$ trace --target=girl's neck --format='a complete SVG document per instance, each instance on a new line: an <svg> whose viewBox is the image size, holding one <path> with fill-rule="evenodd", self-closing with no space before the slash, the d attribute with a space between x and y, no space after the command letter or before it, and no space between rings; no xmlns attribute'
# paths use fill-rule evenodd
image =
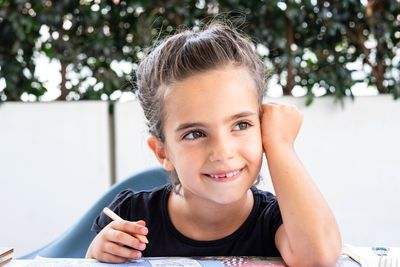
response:
<svg viewBox="0 0 400 267"><path fill-rule="evenodd" d="M252 191L249 189L245 195L237 202L225 205L208 202L206 203L198 198L186 195L179 195L175 193L171 193L168 202L168 209L169 215L173 224L178 231L189 238L196 240L216 240L227 236L237 230L245 221L248 217L253 207L254 201Z"/></svg>

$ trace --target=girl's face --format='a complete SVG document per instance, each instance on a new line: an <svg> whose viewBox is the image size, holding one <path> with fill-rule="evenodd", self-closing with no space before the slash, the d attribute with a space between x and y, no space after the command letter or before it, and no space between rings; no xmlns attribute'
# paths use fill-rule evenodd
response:
<svg viewBox="0 0 400 267"><path fill-rule="evenodd" d="M258 175L261 167L263 150L262 146L256 85L246 68L228 65L217 69L194 75L167 88L165 94L164 111L166 115L164 123L165 142L162 146L162 153L165 157L162 162L167 170L175 169L181 182L183 195L187 198L191 197L219 204L229 204L241 199L254 182Z"/></svg>

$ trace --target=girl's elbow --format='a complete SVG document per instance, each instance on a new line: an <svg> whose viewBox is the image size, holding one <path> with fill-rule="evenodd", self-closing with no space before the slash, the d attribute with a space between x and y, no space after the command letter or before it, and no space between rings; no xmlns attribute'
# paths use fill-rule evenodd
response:
<svg viewBox="0 0 400 267"><path fill-rule="evenodd" d="M332 244L330 245L332 246L326 246L315 253L315 255L312 260L310 266L321 267L334 267L336 264L341 252L341 242L336 242Z"/></svg>
<svg viewBox="0 0 400 267"><path fill-rule="evenodd" d="M342 249L342 243L340 231L337 227L336 230L332 230L327 232L321 237L319 242L318 249L316 249L315 258L314 262L310 266L328 267L332 267L336 265L337 261L340 256Z"/></svg>
<svg viewBox="0 0 400 267"><path fill-rule="evenodd" d="M330 251L329 253L325 253L317 257L316 258L315 262L311 265L313 266L318 267L332 267L336 266L337 261L340 255L340 250L339 252L335 251Z"/></svg>
<svg viewBox="0 0 400 267"><path fill-rule="evenodd" d="M316 254L316 253L311 256L307 258L301 257L303 258L294 259L290 262L286 262L286 264L290 267L332 267L336 266L337 261L339 257L339 253L334 253L330 252L332 253Z"/></svg>
<svg viewBox="0 0 400 267"><path fill-rule="evenodd" d="M321 244L317 247L314 248L302 255L298 255L288 259L287 266L294 267L300 266L311 267L332 267L336 266L336 264L340 256L341 250L341 243L339 238L337 242L333 242L329 244Z"/></svg>

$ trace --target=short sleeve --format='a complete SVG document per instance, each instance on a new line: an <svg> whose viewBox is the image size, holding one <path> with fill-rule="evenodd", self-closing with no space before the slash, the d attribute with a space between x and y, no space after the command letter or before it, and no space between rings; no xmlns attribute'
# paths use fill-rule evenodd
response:
<svg viewBox="0 0 400 267"><path fill-rule="evenodd" d="M131 211L131 207L132 199L134 195L133 191L129 189L128 189L119 193L114 199L108 206L111 210L122 218L128 220L129 220L129 215ZM92 226L91 230L97 233L98 233L106 226L112 221L109 217L102 212L96 217L96 218L93 223Z"/></svg>
<svg viewBox="0 0 400 267"><path fill-rule="evenodd" d="M278 202L275 196L271 195L270 198L269 203L266 208L267 209L268 209L267 213L269 213L270 221L270 228L269 230L272 234L273 232L273 236L275 239L275 235L278 229L283 223L281 214Z"/></svg>
<svg viewBox="0 0 400 267"><path fill-rule="evenodd" d="M267 192L263 192L261 195L261 205L262 209L261 213L262 223L262 235L266 245L265 248L271 250L266 252L269 255L279 255L279 251L277 249L275 245L275 236L278 229L283 223L281 214L278 202L275 196L271 193Z"/></svg>

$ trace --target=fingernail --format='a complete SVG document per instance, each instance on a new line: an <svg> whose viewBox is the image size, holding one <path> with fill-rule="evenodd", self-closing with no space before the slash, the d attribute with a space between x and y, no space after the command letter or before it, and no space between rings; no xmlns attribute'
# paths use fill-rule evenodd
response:
<svg viewBox="0 0 400 267"><path fill-rule="evenodd" d="M140 244L139 245L139 249L144 250L146 246L146 245L142 243Z"/></svg>
<svg viewBox="0 0 400 267"><path fill-rule="evenodd" d="M142 234L146 235L148 233L148 229L146 228L142 228L141 231Z"/></svg>
<svg viewBox="0 0 400 267"><path fill-rule="evenodd" d="M137 258L139 258L143 255L142 254L141 252L137 252Z"/></svg>

